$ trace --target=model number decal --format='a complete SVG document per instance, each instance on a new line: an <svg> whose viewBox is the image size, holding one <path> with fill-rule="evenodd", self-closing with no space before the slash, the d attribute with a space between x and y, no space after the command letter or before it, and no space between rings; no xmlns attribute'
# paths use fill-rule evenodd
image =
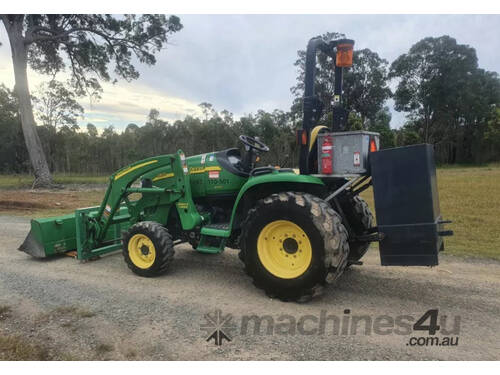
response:
<svg viewBox="0 0 500 375"><path fill-rule="evenodd" d="M220 178L218 179L214 179L208 180L208 184L211 185L226 185L230 183L230 180L226 178Z"/></svg>

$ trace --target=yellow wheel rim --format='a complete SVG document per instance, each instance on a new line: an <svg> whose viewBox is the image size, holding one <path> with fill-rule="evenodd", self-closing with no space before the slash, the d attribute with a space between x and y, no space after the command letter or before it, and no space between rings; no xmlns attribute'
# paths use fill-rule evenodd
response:
<svg viewBox="0 0 500 375"><path fill-rule="evenodd" d="M291 221L283 220L277 220L266 225L259 234L257 242L257 250L259 258L263 266L272 274L277 277L285 279L291 279L296 278L303 274L311 264L312 256L312 247L308 236L300 227Z"/></svg>
<svg viewBox="0 0 500 375"><path fill-rule="evenodd" d="M128 243L128 252L130 259L136 267L143 269L147 269L151 267L155 260L156 254L155 247L153 243L149 237L143 234L136 234L131 237Z"/></svg>

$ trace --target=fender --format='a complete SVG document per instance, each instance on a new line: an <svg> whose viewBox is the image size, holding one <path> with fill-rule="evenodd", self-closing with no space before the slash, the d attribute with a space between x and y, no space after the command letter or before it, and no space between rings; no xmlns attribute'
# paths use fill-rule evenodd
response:
<svg viewBox="0 0 500 375"><path fill-rule="evenodd" d="M264 175L252 177L243 185L238 194L232 210L229 228L230 232L232 230L238 210L245 198L258 187L269 187L267 196L268 195L278 191L272 191L277 190L281 191L290 190L302 191L311 189L305 187L304 185L308 186L312 189L323 189L325 186L321 179L313 176L297 174L293 172L279 172L279 169L272 172ZM273 189L273 184L279 184L279 189ZM283 188L288 185L287 189Z"/></svg>

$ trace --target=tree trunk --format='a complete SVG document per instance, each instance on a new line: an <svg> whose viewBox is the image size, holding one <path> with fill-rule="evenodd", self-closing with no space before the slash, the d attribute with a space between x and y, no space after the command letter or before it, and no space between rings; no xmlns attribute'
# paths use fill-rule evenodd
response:
<svg viewBox="0 0 500 375"><path fill-rule="evenodd" d="M13 65L15 77L15 91L19 104L19 109L23 133L31 164L34 170L35 180L33 187L47 187L52 185L52 179L39 137L36 130L36 124L34 118L27 76L27 52L22 34L22 22L15 22L8 25L4 22L9 38L12 54Z"/></svg>

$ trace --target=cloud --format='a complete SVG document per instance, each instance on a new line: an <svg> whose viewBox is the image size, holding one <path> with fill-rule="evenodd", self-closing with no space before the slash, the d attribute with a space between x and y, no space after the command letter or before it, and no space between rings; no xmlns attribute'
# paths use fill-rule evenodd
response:
<svg viewBox="0 0 500 375"><path fill-rule="evenodd" d="M174 120L189 114L199 114L198 103L210 101L218 111L226 109L234 113L236 117L262 109L270 111L276 108L288 111L293 99L289 89L295 84L297 72L293 65L299 49L304 49L310 38L328 31L342 32L356 40L356 48L370 48L390 62L409 49L417 41L428 36L440 36L446 34L456 38L459 43L468 44L476 48L480 66L488 70L500 71L500 38L500 15L185 15L179 14L185 28L171 38L167 49L159 53L156 66L138 66L141 76L139 80L129 83L120 80L116 85L105 84L102 101L91 105L86 101L81 101L86 110L85 122L94 118L109 119L106 125L112 124L119 129L131 122L142 124L151 108L157 108L163 118ZM0 31L0 81L13 87L13 76L8 43L3 27ZM404 114L393 112L392 127L400 126L404 121ZM46 78L30 73L31 88Z"/></svg>

